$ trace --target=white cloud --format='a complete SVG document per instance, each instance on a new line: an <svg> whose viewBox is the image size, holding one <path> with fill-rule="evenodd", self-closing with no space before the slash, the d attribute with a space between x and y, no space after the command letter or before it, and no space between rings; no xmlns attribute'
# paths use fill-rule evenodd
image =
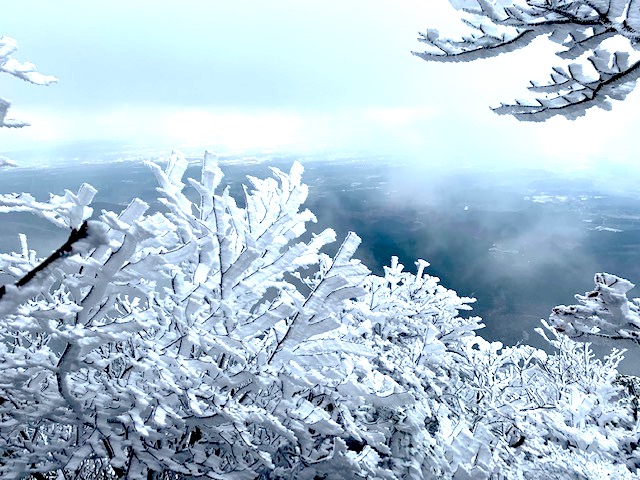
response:
<svg viewBox="0 0 640 480"><path fill-rule="evenodd" d="M265 113L260 112L253 114L233 112L221 112L193 109L191 110L179 110L168 114L161 119L160 129L166 137L180 144L198 145L207 144L219 144L234 150L242 150L256 148L285 148L299 142L300 132L303 127L303 121L301 117L293 114Z"/></svg>
<svg viewBox="0 0 640 480"><path fill-rule="evenodd" d="M549 168L556 170L587 170L615 164L637 164L633 138L637 123L634 105L640 94L635 92L626 102L616 102L613 112L594 110L574 122L558 117L542 124L521 123L510 117L499 117L489 111L485 99L476 100L476 104L459 106L456 101L447 106L440 103L429 106L346 109L329 113L314 113L237 110L208 108L158 107L147 108L124 106L102 111L83 112L79 111L53 112L38 110L20 112L21 116L32 122L32 126L18 130L0 129L0 140L4 151L31 147L41 142L73 142L79 140L108 140L160 148L206 147L223 151L239 152L257 149L288 151L324 149L409 154L422 164L445 165L452 169L455 165L526 166ZM462 102L471 101L466 93L456 100Z"/></svg>
<svg viewBox="0 0 640 480"><path fill-rule="evenodd" d="M25 117L30 119L33 125L20 131L2 132L8 140L2 144L6 150L43 141L56 142L71 142L79 140L107 140L167 147L207 145L225 150L240 151L255 149L311 149L324 147L343 148L352 150L382 148L389 150L405 148L407 144L420 143L422 127L434 114L432 109L425 107L406 108L402 107L345 109L328 113L305 113L204 108L163 107L135 108L127 105L107 110L88 112L68 111L61 115L52 112L40 111L25 112Z"/></svg>

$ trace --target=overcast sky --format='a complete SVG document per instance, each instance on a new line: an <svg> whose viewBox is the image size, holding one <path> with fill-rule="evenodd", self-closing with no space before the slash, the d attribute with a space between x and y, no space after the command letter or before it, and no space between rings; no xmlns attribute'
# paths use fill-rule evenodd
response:
<svg viewBox="0 0 640 480"><path fill-rule="evenodd" d="M13 101L12 114L31 121L32 126L21 130L0 129L0 152L29 148L41 142L109 140L152 146L204 145L222 149L328 149L350 151L403 152L420 161L459 165L473 163L533 165L578 168L637 162L633 140L638 130L640 96L635 92L609 112L595 110L575 122L557 118L543 124L523 123L493 114L487 107L522 96L529 78L544 79L554 59L543 41L513 54L469 64L430 64L410 55L412 50L420 50L417 33L433 26L445 32L454 27L455 12L445 0L207 0L151 1L21 0L2 4L0 33L19 40L18 59L35 62L41 72L58 76L59 83L49 87L32 86L7 75L0 76L0 95Z"/></svg>

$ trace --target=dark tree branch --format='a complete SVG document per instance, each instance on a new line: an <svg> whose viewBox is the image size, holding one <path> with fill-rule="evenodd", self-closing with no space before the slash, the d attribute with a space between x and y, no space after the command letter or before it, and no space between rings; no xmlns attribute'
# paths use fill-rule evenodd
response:
<svg viewBox="0 0 640 480"><path fill-rule="evenodd" d="M40 264L17 281L14 286L19 287L23 287L36 277L36 275L44 270L59 259L64 257L71 253L74 244L88 236L88 222L85 220L81 226L77 229L73 229L65 243L55 251ZM6 293L6 286L0 286L0 299L2 299Z"/></svg>

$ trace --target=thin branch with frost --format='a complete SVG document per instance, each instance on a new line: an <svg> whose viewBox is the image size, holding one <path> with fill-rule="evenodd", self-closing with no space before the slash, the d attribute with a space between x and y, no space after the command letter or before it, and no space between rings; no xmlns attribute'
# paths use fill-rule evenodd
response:
<svg viewBox="0 0 640 480"><path fill-rule="evenodd" d="M0 73L6 73L27 82L38 85L49 85L58 81L56 77L38 72L36 66L30 62L21 62L11 56L18 48L16 40L6 36L0 36ZM11 103L7 100L0 97L0 127L18 128L30 125L29 123L19 120L6 117Z"/></svg>
<svg viewBox="0 0 640 480"><path fill-rule="evenodd" d="M80 227L79 229L73 229L64 244L57 249L35 268L31 270L16 282L14 284L15 287L22 287L26 285L32 280L41 272L58 260L70 254L79 241L88 237L89 233L89 225L86 220ZM0 300L3 298L6 292L6 286L2 285L0 288Z"/></svg>

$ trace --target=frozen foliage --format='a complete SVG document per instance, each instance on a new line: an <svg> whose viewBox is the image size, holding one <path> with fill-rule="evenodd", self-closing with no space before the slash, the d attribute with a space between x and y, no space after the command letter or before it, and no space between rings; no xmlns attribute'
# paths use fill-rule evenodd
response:
<svg viewBox="0 0 640 480"><path fill-rule="evenodd" d="M614 342L619 345L640 343L640 299L629 300L625 294L635 286L629 281L607 273L599 273L594 276L595 289L582 295L576 295L579 305L567 306L563 305L553 308L549 321L557 331L562 332L570 337L578 340Z"/></svg>
<svg viewBox="0 0 640 480"><path fill-rule="evenodd" d="M57 82L57 78L50 75L45 75L38 72L35 65L30 62L20 62L11 56L17 49L17 42L12 38L4 36L0 36L0 72L6 73L28 82L39 85L48 85ZM0 127L18 128L30 125L23 121L7 117L8 110L11 105L9 101L0 97ZM0 167L3 163L2 158L0 160Z"/></svg>
<svg viewBox="0 0 640 480"><path fill-rule="evenodd" d="M610 99L622 100L634 88L640 72L640 44L640 4L634 0L468 0L462 1L450 0L453 5L463 9L463 19L470 29L469 34L460 39L444 38L433 28L420 35L419 40L428 45L427 51L414 54L428 61L450 62L467 61L491 57L525 47L536 37L545 36L559 45L557 54L565 63L553 68L549 82L544 83L531 82L529 89L536 96L510 104L503 104L493 110L499 114L509 114L526 121L543 121L555 115L562 115L571 119L584 115L588 108L595 106L607 109L611 108Z"/></svg>
<svg viewBox="0 0 640 480"><path fill-rule="evenodd" d="M150 215L147 204L135 199L122 213L105 212L95 217L89 205L97 191L88 186L40 202L26 193L0 196L1 211L30 211L71 232L66 243L42 261L20 235L21 252L0 255L0 274L11 279L2 289L0 303L0 474L4 478L106 478L332 479L635 478L638 466L638 401L634 380L617 377L618 351L603 361L595 359L589 348L550 328L540 331L557 351L552 355L528 346L506 347L478 337L480 318L458 316L473 300L460 297L426 273L427 262L416 261L416 273L407 272L394 256L382 277L373 275L353 256L360 239L350 233L332 258L321 251L336 235L330 230L308 235L305 227L316 218L302 207L308 189L301 181L302 167L295 162L288 174L273 168L273 179L252 178L237 202L220 184L223 176L214 156L206 153L198 180L184 178L188 161L174 153L165 168L149 163L158 181L162 209Z"/></svg>

